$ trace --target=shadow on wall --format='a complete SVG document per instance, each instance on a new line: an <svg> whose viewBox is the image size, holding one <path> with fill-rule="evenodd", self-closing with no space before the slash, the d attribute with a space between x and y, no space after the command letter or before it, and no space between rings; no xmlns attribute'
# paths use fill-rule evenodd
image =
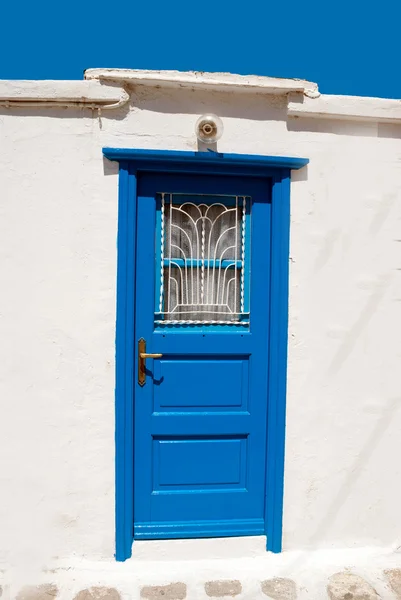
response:
<svg viewBox="0 0 401 600"><path fill-rule="evenodd" d="M295 115L287 116L287 130L293 132L329 133L336 135L342 135L360 137L393 138L397 139L401 138L401 125L397 123L382 123L372 120L366 120L349 117L349 119L324 116L320 116L313 117L306 113L301 116ZM291 94L288 99L291 104L303 104L305 99L304 95L296 94L298 95Z"/></svg>
<svg viewBox="0 0 401 600"><path fill-rule="evenodd" d="M360 137L392 138L397 139L401 139L401 125L388 123L366 122L361 121L325 118L317 118L292 116L287 118L287 130L293 132L329 133L336 135L342 135Z"/></svg>
<svg viewBox="0 0 401 600"><path fill-rule="evenodd" d="M12 108L0 107L0 115L11 115L26 117L38 117L54 119L67 118L78 119L83 117L97 120L101 130L103 120L123 121L130 112L145 111L169 115L215 113L223 118L231 118L255 121L281 121L287 124L287 131L294 132L328 133L338 135L401 139L401 125L396 124L371 122L330 118L319 118L288 116L287 109L289 100L303 103L303 96L299 95L296 99L293 94L289 97L258 93L221 91L147 87L143 86L126 86L126 90L130 95L130 101L125 105L117 109L108 109L64 107L52 107ZM199 147L197 151L204 151Z"/></svg>
<svg viewBox="0 0 401 600"><path fill-rule="evenodd" d="M300 169L291 171L291 183L302 181L307 181L308 179L308 169L309 165L306 165Z"/></svg>
<svg viewBox="0 0 401 600"><path fill-rule="evenodd" d="M383 439L401 407L401 397L395 397L393 398L388 398L382 407L378 408L378 417L376 423L360 450L354 463L349 465L345 479L331 503L327 508L324 516L316 525L315 532L311 535L309 548L316 550L321 549L321 544L331 527L334 526L343 506L352 492L366 468L380 443ZM308 560L307 555L301 555L292 561L289 567L292 570L299 570Z"/></svg>
<svg viewBox="0 0 401 600"><path fill-rule="evenodd" d="M129 103L117 109L101 109L99 114L98 109L74 107L15 107L10 108L0 107L0 115L8 115L12 113L18 116L27 117L67 118L90 117L101 119L123 120L130 111L144 110L164 114L202 114L206 112L214 112L223 117L266 121L287 120L287 96L277 96L262 94L245 93L233 94L233 92L221 91L159 88L153 87L137 86L133 87L125 86L126 91L131 95Z"/></svg>
<svg viewBox="0 0 401 600"><path fill-rule="evenodd" d="M225 91L155 88L149 88L142 86L137 86L132 95L132 104L138 109L167 114L202 114L208 112L217 113L219 117L266 121L285 121L287 117L287 97L264 94L257 94L244 92L236 93Z"/></svg>
<svg viewBox="0 0 401 600"><path fill-rule="evenodd" d="M119 169L119 163L116 161L111 161L105 157L103 155L103 173L105 176L112 175L118 175Z"/></svg>
<svg viewBox="0 0 401 600"><path fill-rule="evenodd" d="M385 398L374 406L368 406L363 410L377 416L375 424L357 453L354 461L349 464L342 484L334 495L321 520L316 523L316 527L310 538L310 548L319 549L328 532L334 527L343 507L366 470L379 445L385 437L389 428L394 421L401 406L401 396ZM381 302L395 275L386 275L379 280L374 287L365 305L361 310L354 324L350 329L347 335L340 345L327 371L327 376L331 377L339 372L351 353L355 344L362 333L368 326L371 319L375 312L380 309ZM295 559L291 565L292 569L299 569L304 563L306 559L302 556ZM371 230L375 231L380 224L375 221ZM360 498L361 506L364 506L364 499ZM393 200L389 199L387 205ZM397 531L394 538L397 539Z"/></svg>
<svg viewBox="0 0 401 600"><path fill-rule="evenodd" d="M401 125L396 124L325 118L289 117L287 113L288 102L297 99L292 93L291 97L243 92L237 93L224 91L148 88L144 86L138 86L132 91L131 102L131 108L167 114L200 114L208 112L216 113L223 118L232 118L259 121L282 121L287 123L287 130L297 132L311 132L363 137L396 138L401 138ZM297 100L302 103L304 97L300 95Z"/></svg>

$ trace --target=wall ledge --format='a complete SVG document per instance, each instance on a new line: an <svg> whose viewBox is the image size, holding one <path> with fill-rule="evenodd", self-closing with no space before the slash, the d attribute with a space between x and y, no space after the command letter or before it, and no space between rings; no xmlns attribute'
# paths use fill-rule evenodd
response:
<svg viewBox="0 0 401 600"><path fill-rule="evenodd" d="M227 91L237 93L254 93L287 96L289 101L287 112L289 118L305 118L346 120L391 123L401 123L401 100L352 96L320 95L317 84L302 80L218 73L138 70L124 69L90 69L85 72L85 79L81 81L34 81L0 80L0 107L71 107L109 109L118 108L128 103L130 98L127 86L138 85L152 87L202 89L210 91Z"/></svg>
<svg viewBox="0 0 401 600"><path fill-rule="evenodd" d="M302 99L291 97L288 106L288 117L295 117L348 120L393 123L397 123L401 122L401 100L351 96L321 95L317 98L313 99L305 97Z"/></svg>
<svg viewBox="0 0 401 600"><path fill-rule="evenodd" d="M186 88L195 89L208 89L216 91L227 91L261 93L280 95L297 92L315 97L319 94L317 84L305 80L277 78L251 75L240 75L228 73L210 73L191 71L185 72L162 70L101 69L89 69L85 71L85 80L93 80L123 82L154 87Z"/></svg>
<svg viewBox="0 0 401 600"><path fill-rule="evenodd" d="M102 108L102 109L117 108L128 102L130 97L122 86L105 85L98 81L56 81L46 80L42 81L16 80L0 80L0 106L11 107L15 106L19 107L40 106L44 107L51 106L68 106Z"/></svg>

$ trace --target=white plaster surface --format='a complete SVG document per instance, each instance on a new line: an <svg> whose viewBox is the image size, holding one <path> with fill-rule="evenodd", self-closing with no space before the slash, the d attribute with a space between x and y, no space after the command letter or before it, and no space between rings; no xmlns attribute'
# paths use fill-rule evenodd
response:
<svg viewBox="0 0 401 600"><path fill-rule="evenodd" d="M19 578L30 582L42 569L61 561L76 565L85 560L109 569L138 569L137 564L166 553L160 541L144 556L139 545L127 567L114 566L114 361L117 211L117 165L102 158L102 146L188 150L197 149L194 127L198 115L211 110L223 118L225 131L217 146L220 152L310 157L310 166L293 174L291 216L290 306L283 557L299 552L318 561L316 550L338 549L337 564L348 550L372 547L386 556L401 545L400 515L401 393L400 389L401 332L401 126L396 124L345 122L327 119L287 119L287 97L139 86L133 90L128 106L99 115L88 109L0 109L0 491L0 562ZM260 541L244 541L249 559L260 550ZM192 542L187 555L199 558L200 546ZM212 541L210 553L218 552L219 541ZM232 561L238 551L231 541ZM266 561L268 554L254 560Z"/></svg>
<svg viewBox="0 0 401 600"><path fill-rule="evenodd" d="M36 100L40 102L65 100L70 101L93 102L109 103L113 101L116 102L120 99L123 92L120 88L108 85L104 85L99 81L72 81L68 82L47 80L43 81L10 80L0 80L0 101L5 99L11 101L32 101Z"/></svg>
<svg viewBox="0 0 401 600"><path fill-rule="evenodd" d="M378 122L397 123L401 121L401 100L347 96L322 95L311 98L297 94L290 101L288 107L288 116L340 119Z"/></svg>
<svg viewBox="0 0 401 600"><path fill-rule="evenodd" d="M50 583L57 586L59 592L56 600L73 600L81 590L92 587L110 588L118 590L122 600L139 600L141 587L150 586L165 586L179 581L187 586L187 600L208 600L204 588L206 581L237 580L241 582L242 591L236 600L270 600L261 592L261 582L276 578L290 579L295 582L298 600L328 600L327 587L330 578L334 573L345 572L352 573L362 578L376 590L379 595L377 600L398 600L385 575L385 571L401 568L401 555L384 549L372 548L308 551L288 551L276 555L265 552L250 556L245 552L236 556L204 557L187 553L185 557L156 557L152 560L140 561L133 558L123 563L117 563L111 560L91 560L72 558L67 560L54 562L51 569L36 574L32 584ZM3 578L4 600L14 600L22 585L14 571L10 570ZM355 597L350 594L342 597L347 600ZM201 546L203 540L198 540Z"/></svg>
<svg viewBox="0 0 401 600"><path fill-rule="evenodd" d="M146 85L181 88L202 89L220 91L230 88L236 92L286 94L290 92L297 92L306 93L314 97L319 95L316 83L297 79L288 79L251 75L239 75L228 73L211 73L195 71L183 72L168 70L160 70L110 69L95 68L85 70L85 79L89 80L112 81L121 81L130 82L136 85Z"/></svg>

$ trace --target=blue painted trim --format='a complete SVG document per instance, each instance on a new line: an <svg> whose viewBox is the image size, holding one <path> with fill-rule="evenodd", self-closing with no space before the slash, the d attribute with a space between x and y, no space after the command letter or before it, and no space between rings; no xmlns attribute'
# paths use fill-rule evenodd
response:
<svg viewBox="0 0 401 600"><path fill-rule="evenodd" d="M246 206L246 213L245 218L246 222L245 239L245 259L244 282L244 311L247 315L250 310L250 300L251 278L251 268L250 270L251 262L251 233L252 229L251 218L251 204L248 199Z"/></svg>
<svg viewBox="0 0 401 600"><path fill-rule="evenodd" d="M309 159L245 155L103 148L103 153L108 159L120 161L117 289L116 359L116 560L122 561L130 557L133 539L133 438L134 324L136 207L136 168L141 171L188 173L232 174L249 177L258 176L273 177L272 209L271 282L269 376L269 399L267 433L267 466L265 520L265 532L267 536L267 549L277 553L281 551L284 466L285 414L288 307L288 281L290 202L290 169L299 169L308 163Z"/></svg>
<svg viewBox="0 0 401 600"><path fill-rule="evenodd" d="M191 523L186 522L180 523L154 523L135 525L135 539L159 539L217 537L226 537L256 535L264 535L264 519L238 519L238 520L202 522L201 524L195 522Z"/></svg>
<svg viewBox="0 0 401 600"><path fill-rule="evenodd" d="M283 170L282 175L273 181L272 198L271 257L271 290L270 313L269 392L267 426L267 464L265 518L267 542L267 550L277 553L282 550L282 520L284 476L285 422L286 399L287 357L288 319L289 235L290 221L290 170Z"/></svg>
<svg viewBox="0 0 401 600"><path fill-rule="evenodd" d="M118 234L117 245L118 260L117 269L117 310L116 333L116 387L115 394L116 416L116 429L115 433L116 449L115 464L116 486L116 561L122 561L131 556L133 533L133 392L134 338L133 334L134 322L135 243L136 201L136 177L129 172L129 163L120 162L119 179Z"/></svg>
<svg viewBox="0 0 401 600"><path fill-rule="evenodd" d="M158 150L148 150L125 148L111 148L105 147L103 151L104 156L111 160L124 161L129 160L134 161L138 169L145 170L152 170L156 167L159 170L168 171L173 167L175 172L184 171L193 166L202 166L204 170L213 165L221 167L225 173L228 167L238 168L243 167L249 172L253 169L259 170L261 174L265 174L265 168L274 168L299 169L308 164L309 160L304 158L290 157L226 154L211 152L193 152ZM179 163L184 163L180 168Z"/></svg>
<svg viewBox="0 0 401 600"><path fill-rule="evenodd" d="M161 262L160 242L161 238L161 198L157 196L156 201L156 225L155 240L159 240L159 247L156 247L155 268L155 275L157 283L160 283ZM160 285L155 284L154 288L154 292L155 296L154 302L155 310L159 307L160 299ZM163 291L162 306L164 306L164 289ZM163 252L164 255L164 249Z"/></svg>

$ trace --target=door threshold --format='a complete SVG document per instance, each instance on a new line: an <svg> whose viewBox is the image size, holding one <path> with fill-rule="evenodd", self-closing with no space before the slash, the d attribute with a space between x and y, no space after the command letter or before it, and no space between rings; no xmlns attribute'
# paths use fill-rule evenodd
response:
<svg viewBox="0 0 401 600"><path fill-rule="evenodd" d="M257 536L221 537L208 538L166 539L146 539L135 540L132 546L132 559L147 561L164 561L168 558L169 561L203 560L216 559L236 559L260 557L266 556L266 535L259 535Z"/></svg>

